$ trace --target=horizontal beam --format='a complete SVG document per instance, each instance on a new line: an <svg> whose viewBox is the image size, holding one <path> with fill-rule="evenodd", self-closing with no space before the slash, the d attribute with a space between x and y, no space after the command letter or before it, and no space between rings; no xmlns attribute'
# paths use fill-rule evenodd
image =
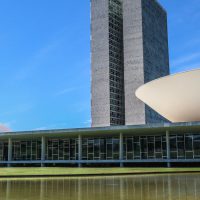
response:
<svg viewBox="0 0 200 200"><path fill-rule="evenodd" d="M103 135L107 136L115 134L118 135L121 133L129 135L129 134L133 135L142 134L160 134L161 132L165 133L166 130L173 132L177 131L177 134L184 132L193 131L200 131L200 122L188 122L184 123L170 123L158 124L160 123L141 125L135 125L113 126L109 127L91 128L69 129L48 130L34 131L14 132L0 133L0 140L2 140L10 138L30 138L40 138L41 136L52 137L74 137L80 135L88 137L89 136L98 136L96 135L103 136Z"/></svg>
<svg viewBox="0 0 200 200"><path fill-rule="evenodd" d="M165 163L169 162L174 163L193 163L200 162L200 159L169 159L171 160L165 159L146 159L142 160L47 160L43 161L39 160L35 161L34 160L30 161L24 160L26 161L0 161L0 164L39 164L43 163L48 164L56 163L65 164L76 164L80 163L85 164L93 164L98 163L96 164L103 163Z"/></svg>

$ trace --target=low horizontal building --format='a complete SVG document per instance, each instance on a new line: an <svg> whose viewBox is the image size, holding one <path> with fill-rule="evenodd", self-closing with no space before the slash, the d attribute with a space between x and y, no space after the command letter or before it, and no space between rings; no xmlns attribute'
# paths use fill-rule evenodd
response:
<svg viewBox="0 0 200 200"><path fill-rule="evenodd" d="M55 130L16 132L0 133L0 165L4 166L39 165L43 166L56 165L71 166L69 165L80 166L96 164L94 166L101 165L116 165L116 166L145 164L149 166L152 164L160 164L169 166L173 163L200 163L200 122L194 122L190 123L174 123L154 124L142 125L116 126L96 128L69 129Z"/></svg>

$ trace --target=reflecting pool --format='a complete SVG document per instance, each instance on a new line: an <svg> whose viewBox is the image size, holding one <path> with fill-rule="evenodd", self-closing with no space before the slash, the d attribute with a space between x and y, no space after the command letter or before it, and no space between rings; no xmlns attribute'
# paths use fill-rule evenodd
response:
<svg viewBox="0 0 200 200"><path fill-rule="evenodd" d="M154 175L132 176L123 176L101 177L72 178L25 179L25 180L18 179L4 179L0 180L0 200L119 200L167 200L200 200L200 174L179 174L177 175Z"/></svg>

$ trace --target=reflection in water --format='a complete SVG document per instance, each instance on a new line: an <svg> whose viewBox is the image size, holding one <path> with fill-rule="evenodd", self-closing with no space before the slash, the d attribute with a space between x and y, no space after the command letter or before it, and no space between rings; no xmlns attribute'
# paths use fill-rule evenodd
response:
<svg viewBox="0 0 200 200"><path fill-rule="evenodd" d="M3 200L95 200L127 200L131 199L138 200L186 200L200 200L200 174L183 174L181 175L163 175L139 176L107 177L83 178L71 178L49 179L45 179L7 180L0 181L0 199Z"/></svg>

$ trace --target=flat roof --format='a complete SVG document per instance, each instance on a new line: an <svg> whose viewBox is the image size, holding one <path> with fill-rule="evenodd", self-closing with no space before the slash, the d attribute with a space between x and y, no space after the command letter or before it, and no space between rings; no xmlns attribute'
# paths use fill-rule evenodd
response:
<svg viewBox="0 0 200 200"><path fill-rule="evenodd" d="M164 123L160 124L160 123L151 124L135 125L113 126L106 127L88 128L84 128L64 129L44 130L28 131L8 132L4 132L0 133L0 140L3 139L8 139L9 137L14 138L38 138L43 136L51 138L60 137L74 137L79 135L86 136L111 136L118 135L122 133L126 135L132 134L133 135L154 135L163 133L163 134L168 130L169 132L178 134L179 133L195 132L200 132L200 122L186 122L182 123Z"/></svg>

